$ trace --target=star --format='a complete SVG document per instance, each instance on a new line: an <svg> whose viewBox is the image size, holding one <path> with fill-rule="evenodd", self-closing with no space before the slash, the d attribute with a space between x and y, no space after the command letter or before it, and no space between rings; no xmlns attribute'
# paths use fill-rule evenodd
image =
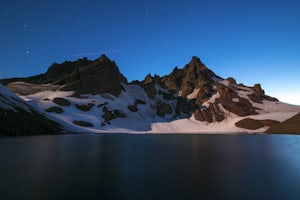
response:
<svg viewBox="0 0 300 200"><path fill-rule="evenodd" d="M26 54L30 54L30 51L28 50L25 51Z"/></svg>

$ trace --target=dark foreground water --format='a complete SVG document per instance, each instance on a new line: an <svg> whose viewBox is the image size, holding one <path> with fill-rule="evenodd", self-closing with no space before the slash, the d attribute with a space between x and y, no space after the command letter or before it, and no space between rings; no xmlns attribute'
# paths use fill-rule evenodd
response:
<svg viewBox="0 0 300 200"><path fill-rule="evenodd" d="M300 200L300 137L287 135L140 135L106 134L104 135L71 135L0 138L0 199L87 199L183 199L291 199Z"/></svg>

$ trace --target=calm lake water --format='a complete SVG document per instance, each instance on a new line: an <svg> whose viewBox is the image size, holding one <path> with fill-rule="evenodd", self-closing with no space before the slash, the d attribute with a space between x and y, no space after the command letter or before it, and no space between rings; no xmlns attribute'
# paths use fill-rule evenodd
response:
<svg viewBox="0 0 300 200"><path fill-rule="evenodd" d="M291 199L300 200L300 136L282 135L138 135L116 134L102 134L100 135L65 135L0 138L0 199L129 199L184 199Z"/></svg>

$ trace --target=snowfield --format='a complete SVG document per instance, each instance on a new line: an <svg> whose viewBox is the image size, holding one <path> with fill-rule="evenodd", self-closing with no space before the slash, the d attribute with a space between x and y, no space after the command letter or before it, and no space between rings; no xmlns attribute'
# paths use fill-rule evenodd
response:
<svg viewBox="0 0 300 200"><path fill-rule="evenodd" d="M112 133L228 133L261 133L269 128L265 127L255 130L249 130L236 127L234 124L244 118L249 118L261 120L268 119L276 120L281 122L300 112L300 106L296 106L283 103L264 100L262 104L257 103L250 101L253 105L262 110L257 110L260 114L251 116L241 117L229 112L222 108L225 113L226 119L219 123L215 122L211 123L197 121L192 115L190 118L178 119L173 119L171 115L167 115L163 118L157 116L155 112L155 105L157 101L167 102L174 107L175 102L163 99L161 96L157 95L155 100L149 98L143 89L136 85L124 85L125 89L118 97L109 94L93 95L85 95L81 98L72 97L73 92L57 91L47 90L24 96L19 96L24 100L32 105L37 105L38 108L51 119L63 124L69 131L76 132L103 133L107 132ZM102 116L104 113L103 109L104 105L109 110L118 110L125 114L127 118L117 118L112 120L110 124L105 123L102 127L104 122ZM53 99L58 97L66 99L72 104L69 106L60 106L54 103ZM138 112L133 112L128 109L128 105L134 105L137 99L144 101L146 103L137 105ZM239 96L251 100L246 96L252 92L247 88L242 87L238 94ZM93 127L84 127L75 125L72 121L82 121L91 123ZM52 107L59 107L63 109L63 113L45 112L44 110ZM92 104L92 108L87 111L80 110L74 105L87 105ZM202 105L207 106L209 102L214 102L220 95L216 93L206 102ZM1 85L1 93L11 96L16 97L13 93L9 92ZM195 99L195 91L187 97ZM227 81L221 83L228 85ZM4 106L3 102L0 106ZM20 82L18 86L21 87Z"/></svg>

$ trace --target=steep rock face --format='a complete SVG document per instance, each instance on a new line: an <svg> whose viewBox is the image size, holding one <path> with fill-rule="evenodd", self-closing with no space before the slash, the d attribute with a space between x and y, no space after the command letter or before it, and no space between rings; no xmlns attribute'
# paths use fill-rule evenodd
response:
<svg viewBox="0 0 300 200"><path fill-rule="evenodd" d="M70 74L65 77L57 82L55 84L65 84L67 85L60 90L75 91L75 96L83 94L94 94L109 93L118 96L121 92L123 88L122 83L126 84L127 82L126 78L120 73L118 68L114 62L110 61L104 54L101 58L89 65L77 69Z"/></svg>
<svg viewBox="0 0 300 200"><path fill-rule="evenodd" d="M223 121L225 118L224 114L220 109L218 104L216 103L209 103L209 107L205 109L196 109L194 113L194 116L196 120L204 122L205 121L210 123L215 122L213 121L219 122Z"/></svg>
<svg viewBox="0 0 300 200"><path fill-rule="evenodd" d="M90 61L85 58L72 62L67 61L61 64L54 64L49 68L45 74L43 74L26 78L12 79L6 79L1 81L6 83L8 88L12 91L22 95L27 95L46 90L52 90L75 91L74 96L78 96L84 94L94 94L109 93L118 96L124 88L121 84L127 84L127 79L120 73L116 64L103 55L100 58L93 61ZM20 81L26 83L10 83L14 81Z"/></svg>
<svg viewBox="0 0 300 200"><path fill-rule="evenodd" d="M256 111L257 108L253 107L251 103L247 99L239 97L235 91L231 88L222 84L218 83L216 83L216 90L219 92L220 96L220 97L216 99L216 103L219 104L220 104L227 110L231 112L240 116L243 116L259 114Z"/></svg>
<svg viewBox="0 0 300 200"><path fill-rule="evenodd" d="M168 88L176 91L180 91L180 96L186 97L194 91L194 89L199 89L198 93L197 98L199 102L210 97L212 88L213 78L217 76L202 63L199 58L194 56L190 62L182 69L175 68L172 73L167 76L162 77L161 80L162 84Z"/></svg>
<svg viewBox="0 0 300 200"><path fill-rule="evenodd" d="M181 69L176 67L170 74L160 77L156 75L153 78L149 73L142 82L134 81L133 84L136 84L142 87L150 98L155 100L156 96L161 94L163 99L176 101L175 110L175 117L179 117L183 114L188 115L194 114L195 119L200 121L215 122L213 121L220 122L225 119L225 114L223 109L242 117L250 115L256 115L258 108L253 106L252 102L261 104L264 99L276 101L278 99L266 96L264 91L258 83L252 87L247 87L242 84L238 84L234 78L230 77L225 80L218 76L204 65L199 58L194 56L188 64ZM157 86L165 89L169 91L167 94L158 90ZM210 100L214 94L218 94L219 95L210 102ZM247 92L241 97L238 93L240 92Z"/></svg>
<svg viewBox="0 0 300 200"><path fill-rule="evenodd" d="M157 94L157 91L155 86L156 84L161 85L160 78L160 77L156 75L155 74L153 78L150 74L148 74L143 81L133 81L132 84L134 84L138 85L144 89L149 98L154 99L155 99L155 95Z"/></svg>

